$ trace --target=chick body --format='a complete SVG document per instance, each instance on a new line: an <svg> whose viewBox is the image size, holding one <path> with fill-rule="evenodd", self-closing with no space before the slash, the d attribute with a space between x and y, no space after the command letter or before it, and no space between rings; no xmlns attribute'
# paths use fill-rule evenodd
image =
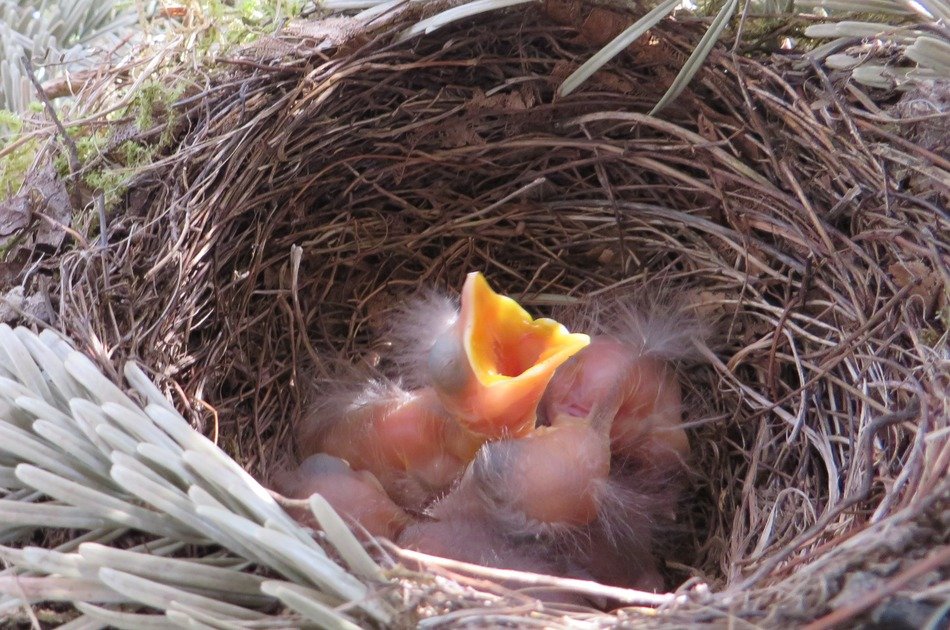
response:
<svg viewBox="0 0 950 630"><path fill-rule="evenodd" d="M327 427L322 431L310 431L302 442L302 451L307 454L321 452L346 460L356 469L370 471L401 506L420 507L445 490L460 476L482 441L463 428L445 411L436 394L430 387L412 392L392 389L346 407L339 418L320 420Z"/></svg>
<svg viewBox="0 0 950 630"><path fill-rule="evenodd" d="M607 437L582 420L562 418L559 425L539 428L521 439L503 440L485 444L473 463L471 481L487 505L497 513L530 523L574 526L588 524L597 517L610 466L610 452Z"/></svg>
<svg viewBox="0 0 950 630"><path fill-rule="evenodd" d="M431 520L414 524L406 529L400 543L432 554L508 568L525 568L533 554L517 550L516 541L537 540L554 531L588 524L597 518L604 485L609 471L609 449L606 437L596 433L585 423L577 422L555 427L546 427L523 438L491 442L484 444L456 488L432 506L428 513Z"/></svg>
<svg viewBox="0 0 950 630"><path fill-rule="evenodd" d="M358 531L363 528L371 535L395 539L411 520L410 516L391 500L379 481L370 472L353 470L344 460L325 454L316 454L305 459L298 468L280 475L275 481L275 490L289 498L306 499L313 494L319 494ZM292 510L293 517L311 526L317 525L307 509Z"/></svg>
<svg viewBox="0 0 950 630"><path fill-rule="evenodd" d="M608 425L612 452L648 465L666 465L680 460L689 453L689 443L682 425L682 398L680 386L671 368L661 359L644 354L630 345L609 336L599 336L592 339L591 344L569 360L555 373L541 403L542 414L552 423L562 416L585 417L596 423L599 417Z"/></svg>

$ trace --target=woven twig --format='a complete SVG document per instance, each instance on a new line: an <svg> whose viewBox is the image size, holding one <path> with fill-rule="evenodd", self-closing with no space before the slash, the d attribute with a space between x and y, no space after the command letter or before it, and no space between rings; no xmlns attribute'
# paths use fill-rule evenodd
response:
<svg viewBox="0 0 950 630"><path fill-rule="evenodd" d="M498 623L679 625L726 622L772 626L822 618L835 608L866 613L893 595L885 587L943 594L942 576L914 569L931 565L929 550L948 543L938 516L946 506L950 403L947 380L948 165L938 141L947 121L940 91L877 99L801 58L761 63L713 49L708 63L661 119L646 114L673 80L699 30L671 23L625 51L575 94L557 99L556 88L593 46L582 38L584 16L562 15L550 7L480 17L440 29L411 46L363 37L365 23L329 22L283 33L194 73L161 54L147 67L191 86L171 109L173 143L132 184L130 194L110 212L106 246L77 244L34 266L23 279L52 276L59 326L100 366L107 382L122 383L117 367L132 358L147 368L173 405L258 479L292 460L293 417L305 408L310 383L331 378L336 361L377 363L387 348L374 344L399 298L424 283L457 287L465 273L478 268L534 311L583 306L604 293L636 292L659 281L679 289L717 333L682 374L691 391L690 432L697 472L665 557L665 574L677 592L650 609L564 611L544 606L459 565L434 565L420 573L384 565L388 588L369 589L392 606L397 619L442 626L485 618ZM193 521L164 514L197 499L187 494L156 509L118 486L125 527L199 546L173 552L178 558L205 558L209 536ZM270 532L266 517L232 496L235 515L203 506L199 522L217 524L231 560L253 559L232 549L236 528ZM126 433L95 399L79 408L83 422L111 427L87 436L96 449L131 453ZM320 586L309 576L258 562L245 570L271 571L309 591L284 594L285 610L299 616ZM23 483L13 464L40 456L58 478L71 474L40 448L2 465L0 479ZM87 123L103 124L94 111L116 95L106 81L88 86ZM96 473L107 484L139 479L123 458ZM64 504L55 518L100 528L100 516ZM19 489L4 499L28 515L36 493ZM379 31L394 36L419 16L398 14ZM183 455L180 464L193 477L203 464ZM130 613L101 601L99 615ZM152 143L159 133L151 128L131 136ZM563 587L525 577L530 588ZM49 532L44 547L59 545L64 537ZM351 612L360 624L371 621L357 606ZM108 149L88 169L112 160ZM871 587L847 585L856 574ZM335 545L341 559L354 547Z"/></svg>

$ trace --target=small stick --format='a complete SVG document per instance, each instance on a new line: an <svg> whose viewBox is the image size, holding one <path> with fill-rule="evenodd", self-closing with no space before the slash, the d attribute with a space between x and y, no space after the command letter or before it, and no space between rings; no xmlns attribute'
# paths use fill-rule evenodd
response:
<svg viewBox="0 0 950 630"><path fill-rule="evenodd" d="M659 594L617 587L602 585L595 582L571 578L564 578L514 570L492 568L430 555L393 546L393 550L399 557L427 565L438 566L477 576L520 583L531 586L550 586L586 595L615 599L629 605L650 606L659 606L685 600L685 596L671 593Z"/></svg>
<svg viewBox="0 0 950 630"><path fill-rule="evenodd" d="M944 546L899 574L878 588L870 592L853 603L837 609L823 617L806 626L804 630L825 630L848 621L859 614L872 607L904 586L914 578L940 568L946 568L950 563L950 546Z"/></svg>
<svg viewBox="0 0 950 630"><path fill-rule="evenodd" d="M24 55L23 59L23 63L29 79L36 89L38 97L43 103L49 115L61 134L63 138L67 148L70 170L72 176L79 172L80 166L77 147L57 115L53 107L51 102L34 72L31 60L28 55Z"/></svg>

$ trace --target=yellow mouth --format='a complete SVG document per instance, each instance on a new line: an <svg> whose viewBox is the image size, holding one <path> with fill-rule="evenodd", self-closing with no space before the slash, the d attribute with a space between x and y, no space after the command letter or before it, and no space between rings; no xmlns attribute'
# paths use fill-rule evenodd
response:
<svg viewBox="0 0 950 630"><path fill-rule="evenodd" d="M535 319L513 299L495 293L481 273L476 272L468 275L462 292L460 325L464 352L478 385L469 391L476 397L470 406L480 418L466 421L470 429L488 435L520 435L533 427L538 403L556 369L591 342L588 335L569 332L562 324L547 318Z"/></svg>

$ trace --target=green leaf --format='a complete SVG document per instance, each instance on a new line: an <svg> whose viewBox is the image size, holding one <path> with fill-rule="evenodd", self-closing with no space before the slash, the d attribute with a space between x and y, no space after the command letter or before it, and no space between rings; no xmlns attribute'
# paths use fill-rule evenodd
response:
<svg viewBox="0 0 950 630"><path fill-rule="evenodd" d="M450 23L482 13L493 11L534 1L536 0L477 0L441 12L429 18L420 21L402 32L396 40L402 42L423 33L428 34Z"/></svg>
<svg viewBox="0 0 950 630"><path fill-rule="evenodd" d="M567 77L558 89L557 95L562 97L570 94L582 84L593 74L677 8L682 0L666 0L646 14L636 22L626 29Z"/></svg>
<svg viewBox="0 0 950 630"><path fill-rule="evenodd" d="M654 115L679 96L702 66L709 54L730 20L738 5L738 0L729 0L721 9L708 29L664 95L649 113Z"/></svg>

